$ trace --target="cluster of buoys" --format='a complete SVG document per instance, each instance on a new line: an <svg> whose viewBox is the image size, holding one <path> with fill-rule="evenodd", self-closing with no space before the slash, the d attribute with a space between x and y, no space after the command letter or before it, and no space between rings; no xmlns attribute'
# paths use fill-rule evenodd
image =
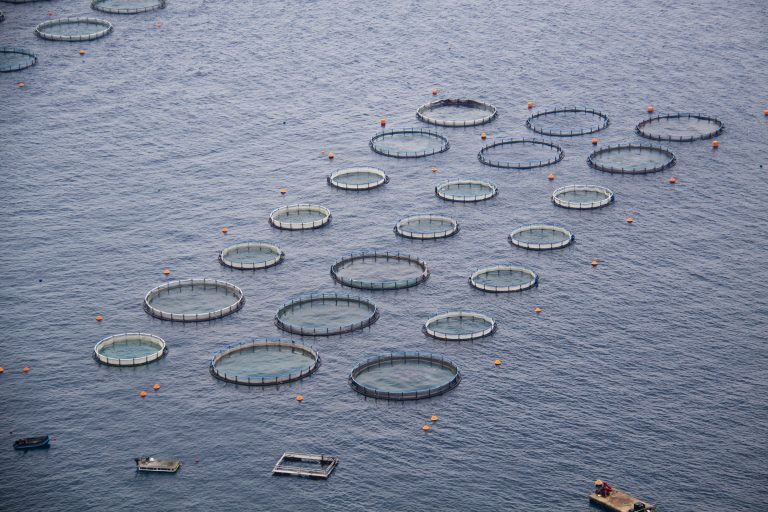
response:
<svg viewBox="0 0 768 512"><path fill-rule="evenodd" d="M21 369L22 373L28 373L31 371L30 367L26 366ZM0 367L0 374L3 374L5 371L6 370L2 367Z"/></svg>

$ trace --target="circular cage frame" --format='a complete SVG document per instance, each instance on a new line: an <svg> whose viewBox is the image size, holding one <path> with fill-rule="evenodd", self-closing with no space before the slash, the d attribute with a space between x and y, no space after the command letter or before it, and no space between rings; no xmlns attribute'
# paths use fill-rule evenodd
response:
<svg viewBox="0 0 768 512"><path fill-rule="evenodd" d="M399 219L393 229L396 234L405 238L424 240L431 240L451 237L458 233L460 229L460 223L454 218L442 215L426 214L418 214ZM452 229L439 232L429 233L418 233L411 231L403 230L403 224L415 220L437 220L446 221L452 225Z"/></svg>
<svg viewBox="0 0 768 512"><path fill-rule="evenodd" d="M321 205L307 204L298 204L294 205L288 205L279 207L271 211L269 215L269 223L276 228L286 230L303 230L316 229L324 226L331 222L332 216L330 209ZM311 222L303 222L299 223L293 222L283 222L274 218L275 214L286 212L290 213L291 211L298 212L304 211L317 212L324 214L324 218Z"/></svg>
<svg viewBox="0 0 768 512"><path fill-rule="evenodd" d="M450 311L430 317L425 323L423 327L424 333L433 338L446 341L466 341L473 340L492 335L497 330L497 322L491 317L482 313L467 311ZM449 319L454 318L471 318L485 321L490 324L490 327L476 332L465 334L455 334L438 331L430 327L431 324L440 320Z"/></svg>
<svg viewBox="0 0 768 512"><path fill-rule="evenodd" d="M675 113L673 114L665 114L653 116L638 123L635 128L636 133L645 138L658 141L679 142L689 142L710 139L719 135L725 130L725 124L717 118L705 114L685 113ZM711 122L717 125L717 129L707 134L683 137L661 136L651 134L644 131L645 126L666 119L682 119L680 118L695 119Z"/></svg>
<svg viewBox="0 0 768 512"><path fill-rule="evenodd" d="M360 167L350 167L338 170L333 172L327 176L327 183L332 186L339 189L356 191L369 190L380 187L389 182L389 178L385 172L381 169L373 167L362 166ZM363 170L371 174L377 175L380 179L376 181L363 184L348 184L340 183L334 180L340 176L362 171Z"/></svg>
<svg viewBox="0 0 768 512"><path fill-rule="evenodd" d="M354 391L367 397L381 399L401 401L422 399L441 395L457 387L461 381L461 372L458 366L452 361L439 354L416 352L392 352L392 353L375 356L358 363L349 374L348 382ZM454 376L449 382L437 387L397 392L382 391L362 384L356 380L359 375L368 369L397 361L413 361L428 361L444 367L454 372Z"/></svg>
<svg viewBox="0 0 768 512"><path fill-rule="evenodd" d="M587 157L587 162L589 166L599 171L616 174L632 174L636 175L660 172L672 167L676 164L676 157L672 151L664 147L648 144L633 144L622 144L605 146L594 151ZM651 150L666 154L670 158L664 165L657 165L640 169L628 169L617 167L601 165L595 161L595 157L601 154L606 153L624 150L635 150L633 149L646 150Z"/></svg>
<svg viewBox="0 0 768 512"><path fill-rule="evenodd" d="M539 278L537 273L527 268L510 265L501 264L488 267L481 268L475 271L468 279L470 285L479 290L487 292L497 293L520 292L537 286ZM533 276L529 282L513 286L493 286L481 284L476 281L478 276L501 271L518 271Z"/></svg>
<svg viewBox="0 0 768 512"><path fill-rule="evenodd" d="M285 254L283 250L277 245L273 243L260 241L258 242L245 242L232 245L225 248L219 253L218 259L221 264L230 268L241 270L255 270L266 269L278 265L284 260ZM245 263L228 260L227 257L232 252L243 248L267 248L272 249L276 256L270 260L262 262Z"/></svg>
<svg viewBox="0 0 768 512"><path fill-rule="evenodd" d="M373 136L369 141L369 147L376 153L384 156L398 158L418 158L430 156L447 151L450 147L450 143L446 137L432 130L417 128L406 128L404 129L397 129L382 131ZM400 134L421 134L436 138L442 142L440 148L429 151L414 152L404 151L390 152L377 148L375 142L384 137L392 136Z"/></svg>
<svg viewBox="0 0 768 512"><path fill-rule="evenodd" d="M320 355L312 346L291 340L264 338L253 338L253 339L230 345L214 353L209 365L209 373L218 380L238 385L257 386L272 386L297 381L313 374L321 365ZM275 374L269 378L253 379L251 377L241 378L237 375L230 375L225 372L221 372L216 366L223 358L237 352L250 349L254 350L258 347L280 347L289 348L293 351L298 350L310 355L313 359L313 363L295 373L287 373Z"/></svg>
<svg viewBox="0 0 768 512"><path fill-rule="evenodd" d="M109 0L91 0L91 8L97 11L114 14L137 14L166 8L166 0L154 0L158 3L152 6L129 8L124 8L104 7L102 4Z"/></svg>
<svg viewBox="0 0 768 512"><path fill-rule="evenodd" d="M518 169L530 169L552 165L556 164L562 160L565 155L563 150L559 145L546 141L538 139L522 138L507 138L495 141L482 147L478 154L478 160L485 165L499 168ZM491 160L485 156L485 152L492 148L512 144L529 144L546 146L557 150L557 155L554 159L550 159L546 161L541 160L537 163L514 163Z"/></svg>
<svg viewBox="0 0 768 512"><path fill-rule="evenodd" d="M87 41L98 39L107 35L112 32L114 27L110 21L98 18L68 17L52 20L48 20L39 24L35 28L35 34L39 37L46 40L74 42ZM97 24L106 27L102 30L85 35L62 35L46 33L45 29L51 26L76 23L80 23L85 22Z"/></svg>
<svg viewBox="0 0 768 512"><path fill-rule="evenodd" d="M605 113L586 107L570 106L568 107L558 107L539 111L531 115L526 121L526 127L536 133L542 135L554 137L568 137L577 136L595 133L607 128L610 124L610 119ZM560 114L563 113L579 113L592 114L600 118L602 121L597 127L584 130L582 129L577 131L571 130L567 131L547 130L536 127L533 122L537 119L554 114Z"/></svg>
<svg viewBox="0 0 768 512"><path fill-rule="evenodd" d="M208 321L224 317L239 311L245 305L245 296L242 290L234 284L228 282L215 279L193 279L173 280L152 289L145 295L143 304L146 312L156 318L163 320L187 322L193 322ZM180 313L170 313L151 306L151 300L158 296L163 292L169 292L174 289L181 288L190 287L194 288L196 286L203 286L203 288L210 286L227 289L231 292L237 300L231 305L225 308L205 313L188 314Z"/></svg>
<svg viewBox="0 0 768 512"><path fill-rule="evenodd" d="M372 301L361 296L333 293L313 293L300 296L282 304L275 315L274 320L277 327L284 331L303 336L330 336L343 334L363 329L370 326L378 320L380 313L377 305ZM343 325L333 329L327 328L324 331L314 328L310 330L284 322L280 318L280 313L290 307L297 305L306 304L313 301L321 300L323 301L332 299L365 304L373 308L372 314L366 320L352 324Z"/></svg>
<svg viewBox="0 0 768 512"><path fill-rule="evenodd" d="M38 56L32 52L28 50L22 48L12 47L0 47L0 53L10 53L24 55L30 58L30 59L26 64L9 67L0 67L0 72L11 72L26 69L35 65L38 61Z"/></svg>
<svg viewBox="0 0 768 512"><path fill-rule="evenodd" d="M160 359L166 355L168 351L166 343L163 339L156 335L145 333L122 333L109 336L101 340L94 346L93 357L99 363L109 366L138 366L147 364ZM159 349L155 352L139 358L115 358L103 355L99 352L108 346L132 339L138 338L141 341L146 341L154 344Z"/></svg>
<svg viewBox="0 0 768 512"><path fill-rule="evenodd" d="M530 250L550 250L563 248L572 244L575 239L575 237L571 231L563 227L549 224L530 224L521 226L512 231L508 236L509 243L514 246ZM566 240L554 243L537 243L525 242L514 237L525 232L535 230L559 232L567 236Z"/></svg>
<svg viewBox="0 0 768 512"><path fill-rule="evenodd" d="M498 194L498 187L493 183L488 181L473 179L450 179L442 182L435 186L435 195L444 200L455 202L478 202L490 199L494 197ZM453 185L481 185L489 188L491 191L486 194L471 196L459 196L445 193L441 188L445 188Z"/></svg>
<svg viewBox="0 0 768 512"><path fill-rule="evenodd" d="M417 119L421 121L435 126L454 127L466 127L479 125L489 123L497 117L498 113L496 107L492 104L472 99L457 99L444 99L436 100L421 106L417 109L416 114ZM433 111L444 106L454 106L467 107L485 110L489 114L482 117L470 120L461 121L443 120L428 116L428 112Z"/></svg>
<svg viewBox="0 0 768 512"><path fill-rule="evenodd" d="M350 253L338 259L330 268L330 274L335 281L345 286L353 288L369 290L395 290L409 288L425 282L430 277L430 271L426 262L418 257L398 252L386 252L362 250ZM377 258L392 259L411 262L421 267L422 271L419 277L400 280L390 280L368 281L346 278L339 274L339 265L357 260L375 259Z"/></svg>
<svg viewBox="0 0 768 512"><path fill-rule="evenodd" d="M552 194L552 200L554 204L560 207L572 209L594 209L607 206L614 201L614 193L606 187L591 185L569 185L556 189ZM575 192L577 191L603 193L606 197L602 200L583 203L564 200L558 197L561 194L569 192Z"/></svg>

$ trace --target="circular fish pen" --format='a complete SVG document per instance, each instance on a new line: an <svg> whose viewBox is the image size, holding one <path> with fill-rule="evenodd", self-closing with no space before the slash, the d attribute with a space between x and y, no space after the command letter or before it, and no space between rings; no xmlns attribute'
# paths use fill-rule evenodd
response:
<svg viewBox="0 0 768 512"><path fill-rule="evenodd" d="M666 148L650 145L627 144L623 145L608 146L597 150L588 156L587 161L591 167L604 172L626 174L643 174L659 172L671 167L677 162L674 154Z"/></svg>
<svg viewBox="0 0 768 512"><path fill-rule="evenodd" d="M361 251L349 254L336 261L331 267L330 272L334 280L343 285L359 289L378 290L393 290L413 287L427 280L430 273L426 262L416 257L396 252Z"/></svg>
<svg viewBox="0 0 768 512"><path fill-rule="evenodd" d="M63 19L50 20L39 24L35 29L36 35L44 39L58 41L88 41L97 39L105 36L113 30L112 24L106 20L94 18L61 18Z"/></svg>
<svg viewBox="0 0 768 512"><path fill-rule="evenodd" d="M416 115L419 120L433 125L451 127L462 127L473 126L487 123L493 120L497 115L497 108L491 104L471 99L442 99L423 105L417 109Z"/></svg>
<svg viewBox="0 0 768 512"><path fill-rule="evenodd" d="M114 14L136 14L165 8L166 4L166 0L92 0L91 5L91 9Z"/></svg>
<svg viewBox="0 0 768 512"><path fill-rule="evenodd" d="M563 107L544 110L533 114L526 120L526 126L533 131L541 135L563 137L576 136L594 133L609 127L610 121L607 115L593 109L581 107Z"/></svg>
<svg viewBox="0 0 768 512"><path fill-rule="evenodd" d="M215 353L209 365L209 371L215 378L230 383L253 386L277 385L299 380L314 373L320 365L319 353L311 347L294 341L262 339L252 339L252 340L229 346Z"/></svg>
<svg viewBox="0 0 768 512"><path fill-rule="evenodd" d="M444 152L448 150L450 146L448 140L443 136L433 131L425 129L401 129L384 131L373 136L369 142L370 148L375 152L385 156L399 158L412 158L425 157Z"/></svg>
<svg viewBox="0 0 768 512"><path fill-rule="evenodd" d="M337 188L347 190L369 190L383 185L388 183L389 179L385 172L381 169L370 167L352 167L339 170L332 173L327 177L328 184Z"/></svg>
<svg viewBox="0 0 768 512"><path fill-rule="evenodd" d="M401 219L397 223L394 228L396 234L403 237L422 240L443 238L452 236L458 232L460 228L458 221L449 217L438 215L416 215Z"/></svg>
<svg viewBox="0 0 768 512"><path fill-rule="evenodd" d="M266 242L250 242L232 245L226 248L219 253L219 260L221 264L234 269L245 270L265 269L281 263L284 258L284 253L277 245Z"/></svg>
<svg viewBox="0 0 768 512"><path fill-rule="evenodd" d="M434 316L427 320L424 326L424 332L431 337L442 340L453 341L458 341L473 340L490 335L496 330L496 322L489 316L475 312L453 311Z"/></svg>
<svg viewBox="0 0 768 512"><path fill-rule="evenodd" d="M326 336L346 333L365 328L371 325L378 319L379 313L378 309L374 303L362 297L332 293L304 295L282 305L275 316L275 323L282 330L296 334L314 336Z"/></svg>
<svg viewBox="0 0 768 512"><path fill-rule="evenodd" d="M490 267L483 268L474 272L469 279L471 286L483 291L498 293L522 291L536 286L538 282L538 278L537 274L529 269L507 265L498 265Z"/></svg>
<svg viewBox="0 0 768 512"><path fill-rule="evenodd" d="M528 169L552 165L557 163L564 158L564 152L560 147L552 143L536 139L515 138L511 139L502 139L484 146L478 154L478 158L481 163L492 167L516 169Z"/></svg>
<svg viewBox="0 0 768 512"><path fill-rule="evenodd" d="M27 50L21 48L5 47L0 47L0 72L10 72L25 69L36 64L38 60L37 56L33 53Z"/></svg>
<svg viewBox="0 0 768 512"><path fill-rule="evenodd" d="M499 191L497 187L494 183L479 180L463 179L456 179L443 182L435 186L435 194L442 199L449 201L460 202L477 202L489 199L495 197Z"/></svg>
<svg viewBox="0 0 768 512"><path fill-rule="evenodd" d="M155 335L143 333L124 333L110 336L99 341L94 348L94 359L103 364L113 366L134 366L143 365L161 359L167 352L167 346L163 339Z"/></svg>
<svg viewBox="0 0 768 512"><path fill-rule="evenodd" d="M589 209L600 208L609 205L614 199L614 195L612 191L606 187L585 185L572 185L559 188L552 193L552 200L555 205L565 208L576 209Z"/></svg>
<svg viewBox="0 0 768 512"><path fill-rule="evenodd" d="M654 116L640 122L636 127L636 132L643 137L654 140L663 141L686 142L708 139L719 135L725 128L724 123L713 117L703 114L677 113L673 114Z"/></svg>
<svg viewBox="0 0 768 512"><path fill-rule="evenodd" d="M440 355L428 353L412 352L400 352L376 356L359 363L351 372L348 379L350 386L357 392L368 397L391 400L413 400L438 396L458 386L461 380L461 373L457 365Z"/></svg>
<svg viewBox="0 0 768 512"><path fill-rule="evenodd" d="M154 317L165 320L190 322L195 321L207 321L223 317L233 313L242 308L245 302L245 297L241 289L230 283L213 279L189 279L171 281L149 291L144 298L144 308L147 313Z"/></svg>
<svg viewBox="0 0 768 512"><path fill-rule="evenodd" d="M519 227L510 233L508 239L511 244L522 248L533 250L546 250L563 248L571 244L574 239L574 235L566 229L558 226L541 224L533 224Z"/></svg>
<svg viewBox="0 0 768 512"><path fill-rule="evenodd" d="M297 205L285 206L277 208L270 213L269 220L270 224L277 228L287 230L297 230L314 229L319 228L329 223L331 219L331 213L329 209L323 206L307 204L299 204Z"/></svg>

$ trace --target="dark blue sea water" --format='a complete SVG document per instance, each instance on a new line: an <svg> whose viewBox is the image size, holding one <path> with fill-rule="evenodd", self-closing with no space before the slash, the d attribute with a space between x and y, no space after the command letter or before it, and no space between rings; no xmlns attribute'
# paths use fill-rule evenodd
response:
<svg viewBox="0 0 768 512"><path fill-rule="evenodd" d="M3 5L0 44L30 48L41 57L35 68L0 75L0 279L0 367L0 510L586 510L587 494L598 476L670 511L765 511L768 424L766 322L766 179L768 128L768 16L765 1L463 2L220 1L170 0L165 11L113 17L114 33L92 43L58 43L36 39L32 27L54 15L92 15L86 0ZM340 254L365 247L407 251L427 260L433 273L426 283L406 291L370 293L382 316L368 331L307 341L320 350L323 365L310 379L277 389L250 389L217 382L206 370L212 351L250 337L281 337L272 317L284 300L307 291L350 291L333 284L328 268ZM483 130L490 138L533 135L525 127L528 100L540 107L584 104L608 113L612 125L598 135L601 144L643 141L632 130L650 104L657 112L702 111L722 118L727 127L715 152L707 141L671 145L679 163L670 172L636 177L603 174L586 166L591 136L559 140L567 157L554 167L525 171L485 168L476 158ZM438 398L407 403L366 400L351 390L345 379L357 360L393 349L444 353L460 365L464 378L458 388ZM474 97L497 105L498 120L478 128L441 130L452 143L448 153L405 162L376 155L366 145L384 116L390 128L419 126L414 112L436 87L442 97ZM154 320L141 309L143 294L163 281L164 265L174 278L207 277L229 280L242 288L248 300L242 312L212 323L184 324ZM127 330L163 336L170 348L167 358L146 367L122 369L100 366L90 357L96 341ZM500 322L496 334L472 343L444 343L424 336L420 325L435 312L460 308L479 310ZM530 267L541 275L538 289L515 294L488 294L470 288L466 279L476 268L505 261ZM216 262L217 252L232 242L273 239L287 252L284 263L266 272L232 272ZM334 454L342 461L328 481L271 477L270 469L285 450ZM511 247L505 236L519 224L557 223L574 231L577 243L560 251L537 253ZM301 202L322 203L334 212L330 226L310 232L282 232L268 226L267 215L275 206ZM391 229L399 218L415 213L444 213L458 218L462 230L452 238L426 243L396 237ZM616 193L616 203L599 211L557 209L548 198L555 187L576 183L606 185ZM490 201L467 205L445 203L434 195L433 186L450 177L483 178L497 183L501 193ZM381 166L392 181L369 193L343 192L325 184L331 170L358 165ZM135 474L133 458L143 454L182 458L185 464L176 476ZM41 433L55 436L50 450L22 453L10 449L14 438ZM432 413L441 417L428 434L420 428Z"/></svg>

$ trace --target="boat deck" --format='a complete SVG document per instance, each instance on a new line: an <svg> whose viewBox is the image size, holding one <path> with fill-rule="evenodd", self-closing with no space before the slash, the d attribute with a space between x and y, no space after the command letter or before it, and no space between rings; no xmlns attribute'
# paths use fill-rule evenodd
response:
<svg viewBox="0 0 768 512"><path fill-rule="evenodd" d="M136 458L137 470L141 471L156 472L164 472L175 473L180 467L182 461L177 459L169 460L160 460L152 458Z"/></svg>
<svg viewBox="0 0 768 512"><path fill-rule="evenodd" d="M593 493L589 496L590 502L602 507L613 512L632 512L636 510L634 507L635 503L642 503L646 509L639 509L650 512L656 510L653 505L637 498L636 498L625 492L614 488L609 497L603 497Z"/></svg>
<svg viewBox="0 0 768 512"><path fill-rule="evenodd" d="M338 458L325 455L285 452L275 465L272 471L273 475L285 475L327 479L331 474L339 462Z"/></svg>

